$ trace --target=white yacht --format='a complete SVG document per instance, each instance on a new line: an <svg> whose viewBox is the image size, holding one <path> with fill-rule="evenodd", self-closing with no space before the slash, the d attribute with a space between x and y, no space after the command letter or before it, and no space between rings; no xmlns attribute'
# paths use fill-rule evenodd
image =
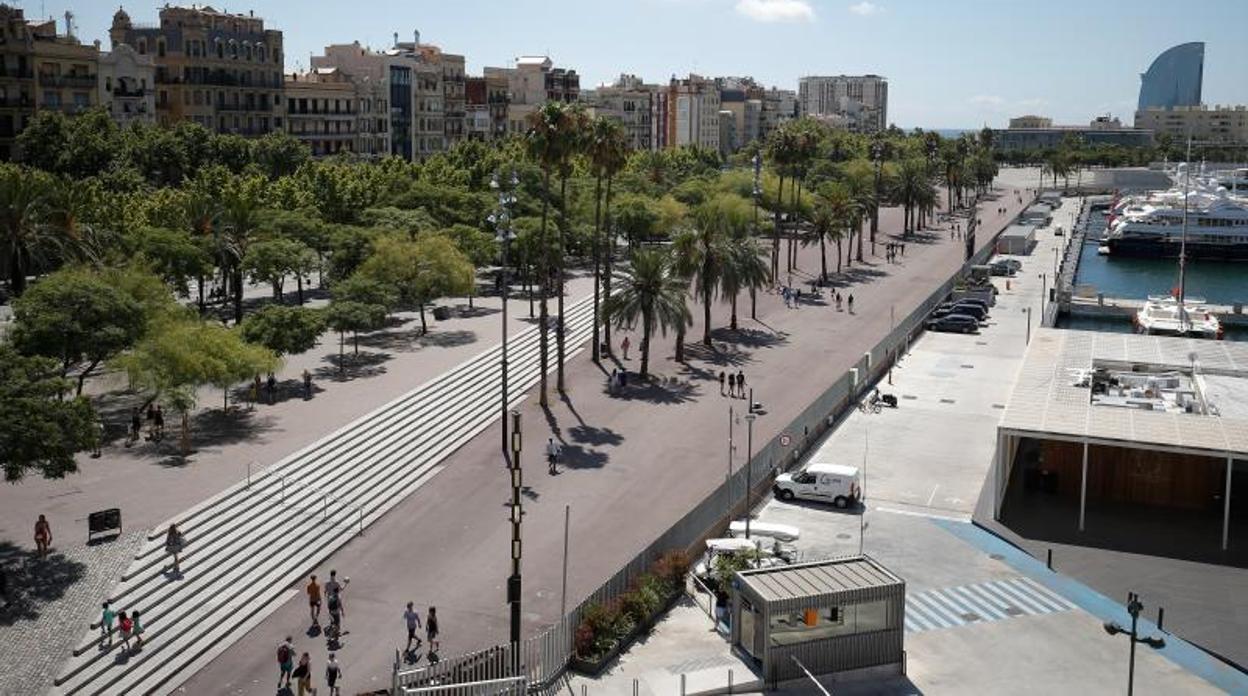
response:
<svg viewBox="0 0 1248 696"><path fill-rule="evenodd" d="M1177 258L1184 243L1186 256L1193 259L1248 260L1248 203L1220 191L1216 193L1193 192L1187 196L1186 229L1184 225L1185 209L1182 196L1163 195L1120 203L1111 213L1104 241L1111 256L1158 258Z"/></svg>
<svg viewBox="0 0 1248 696"><path fill-rule="evenodd" d="M1142 309L1137 312L1135 322L1141 332L1149 334L1213 339L1222 338L1222 328L1219 319L1200 300L1187 298L1181 303L1176 296L1150 296Z"/></svg>

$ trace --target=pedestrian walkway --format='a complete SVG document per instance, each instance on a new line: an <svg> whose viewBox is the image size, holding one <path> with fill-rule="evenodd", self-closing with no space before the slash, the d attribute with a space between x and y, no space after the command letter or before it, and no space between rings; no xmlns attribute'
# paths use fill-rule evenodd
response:
<svg viewBox="0 0 1248 696"><path fill-rule="evenodd" d="M1018 577L931 590L906 595L905 631L912 633L956 627L978 622L995 621L1024 616L1044 614L1072 609L1074 605L1028 578Z"/></svg>
<svg viewBox="0 0 1248 696"><path fill-rule="evenodd" d="M157 526L110 597L116 606L142 609L147 631L144 650L123 657L119 648L97 649L98 632L88 628L57 681L60 694L145 693L182 681L288 598L288 586L436 475L442 459L498 418L499 348L495 347L380 409L348 425L168 521L176 522L188 541L179 574L168 573L163 545L164 524ZM534 326L513 339L509 353L509 382L517 399L538 380L538 330ZM592 302L582 301L569 306L565 323L572 346L581 346L591 330Z"/></svg>

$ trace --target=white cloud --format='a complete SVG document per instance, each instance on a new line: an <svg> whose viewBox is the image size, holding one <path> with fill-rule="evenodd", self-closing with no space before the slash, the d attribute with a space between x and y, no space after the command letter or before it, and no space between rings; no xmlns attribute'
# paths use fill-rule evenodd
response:
<svg viewBox="0 0 1248 696"><path fill-rule="evenodd" d="M735 8L738 13L756 21L765 22L785 22L814 21L815 13L811 4L806 0L738 0Z"/></svg>
<svg viewBox="0 0 1248 696"><path fill-rule="evenodd" d="M977 106L984 106L999 107L1005 103L1005 99L999 96L993 95L977 95L969 98L970 103Z"/></svg>
<svg viewBox="0 0 1248 696"><path fill-rule="evenodd" d="M861 16L868 16L883 12L884 8L867 0L862 1L847 7L851 13Z"/></svg>

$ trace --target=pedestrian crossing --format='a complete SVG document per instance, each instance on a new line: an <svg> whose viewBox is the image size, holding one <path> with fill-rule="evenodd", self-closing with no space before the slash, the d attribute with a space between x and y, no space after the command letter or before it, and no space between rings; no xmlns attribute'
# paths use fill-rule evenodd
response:
<svg viewBox="0 0 1248 696"><path fill-rule="evenodd" d="M1075 605L1037 582L1025 577L1014 577L978 583L930 590L907 595L906 602L905 628L908 633L918 633L930 630L947 629L970 624L998 621L1023 616L1053 613L1074 609Z"/></svg>

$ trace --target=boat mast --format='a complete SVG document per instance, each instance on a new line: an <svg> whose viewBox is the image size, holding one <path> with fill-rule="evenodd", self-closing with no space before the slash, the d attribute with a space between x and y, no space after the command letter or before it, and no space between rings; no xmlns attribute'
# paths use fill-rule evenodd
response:
<svg viewBox="0 0 1248 696"><path fill-rule="evenodd" d="M1184 200L1182 224L1181 243L1178 263L1179 269L1178 314L1181 326L1186 320L1186 313L1184 308L1185 286L1186 240L1187 233L1190 186L1191 147L1192 142L1189 134L1187 147L1184 182Z"/></svg>

